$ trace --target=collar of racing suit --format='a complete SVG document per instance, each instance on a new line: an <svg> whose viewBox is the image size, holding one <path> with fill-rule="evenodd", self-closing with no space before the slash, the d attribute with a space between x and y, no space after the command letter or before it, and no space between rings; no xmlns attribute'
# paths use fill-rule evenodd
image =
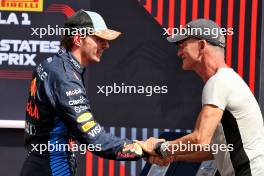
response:
<svg viewBox="0 0 264 176"><path fill-rule="evenodd" d="M58 52L57 54L67 60L80 75L83 75L85 70L85 69L74 56L71 52L66 50L65 48L61 48Z"/></svg>

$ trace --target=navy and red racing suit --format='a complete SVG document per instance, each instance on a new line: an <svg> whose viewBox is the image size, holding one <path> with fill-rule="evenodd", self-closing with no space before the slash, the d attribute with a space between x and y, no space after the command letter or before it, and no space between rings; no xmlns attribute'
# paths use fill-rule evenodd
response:
<svg viewBox="0 0 264 176"><path fill-rule="evenodd" d="M72 149L62 149L58 147L54 149L55 146L60 146L60 144L69 145L69 141L76 139L79 143L89 145L88 149L95 154L104 158L116 160L137 160L141 158L143 154L141 147L132 141L127 139L121 139L105 132L103 128L94 118L92 114L86 93L83 75L84 69L70 52L62 48L54 57L46 59L37 66L33 73L32 79L29 92L29 96L26 107L25 147L29 151L20 174L24 176L59 175L75 175L75 160ZM92 144L95 148L90 148Z"/></svg>

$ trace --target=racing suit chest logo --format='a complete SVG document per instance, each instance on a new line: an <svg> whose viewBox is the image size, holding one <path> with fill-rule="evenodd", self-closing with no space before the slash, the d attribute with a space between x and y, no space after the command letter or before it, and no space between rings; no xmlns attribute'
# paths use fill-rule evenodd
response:
<svg viewBox="0 0 264 176"><path fill-rule="evenodd" d="M28 103L27 101L26 107L26 111L30 117L34 118L35 119L39 119L38 107L37 106L34 102L30 101Z"/></svg>
<svg viewBox="0 0 264 176"><path fill-rule="evenodd" d="M66 95L69 96L77 95L78 94L82 93L81 89L79 89L81 88L77 89L66 91Z"/></svg>
<svg viewBox="0 0 264 176"><path fill-rule="evenodd" d="M72 106L73 105L77 105L85 102L86 99L82 96L80 96L79 99L75 100L71 100L67 103L70 103L68 104Z"/></svg>

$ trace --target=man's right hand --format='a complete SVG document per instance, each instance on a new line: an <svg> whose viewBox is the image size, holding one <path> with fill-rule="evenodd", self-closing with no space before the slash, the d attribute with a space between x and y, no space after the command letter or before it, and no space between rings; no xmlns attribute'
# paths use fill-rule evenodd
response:
<svg viewBox="0 0 264 176"><path fill-rule="evenodd" d="M160 142L165 142L165 139L160 139L152 137L150 138L145 141L141 141L135 140L135 142L139 144L144 151L145 152L149 154L149 155L158 156L158 155L155 151L156 144Z"/></svg>

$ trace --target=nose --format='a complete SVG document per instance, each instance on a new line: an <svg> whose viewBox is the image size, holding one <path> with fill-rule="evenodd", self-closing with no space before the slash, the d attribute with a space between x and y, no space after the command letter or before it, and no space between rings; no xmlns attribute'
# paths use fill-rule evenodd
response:
<svg viewBox="0 0 264 176"><path fill-rule="evenodd" d="M178 57L181 57L182 55L182 49L178 49L177 54Z"/></svg>

